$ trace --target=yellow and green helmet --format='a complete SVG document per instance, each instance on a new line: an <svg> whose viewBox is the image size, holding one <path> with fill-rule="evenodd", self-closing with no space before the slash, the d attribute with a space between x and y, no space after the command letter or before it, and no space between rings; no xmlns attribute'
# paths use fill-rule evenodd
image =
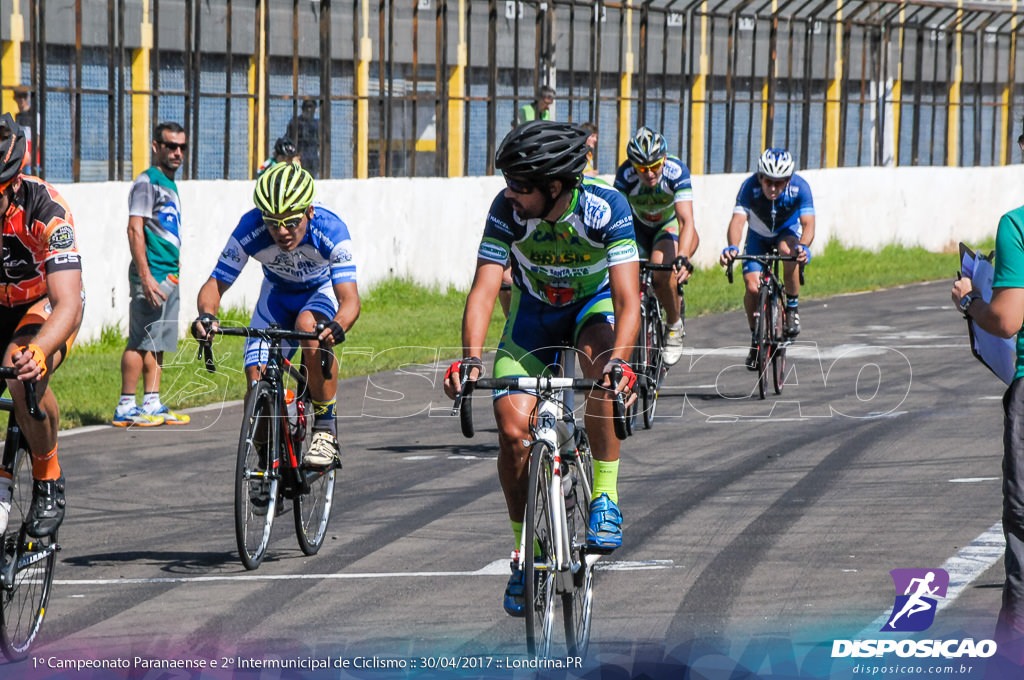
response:
<svg viewBox="0 0 1024 680"><path fill-rule="evenodd" d="M312 176L297 163L277 163L262 174L257 181L254 193L254 202L257 208L265 214L277 215L301 212L311 205L314 195L314 184Z"/></svg>

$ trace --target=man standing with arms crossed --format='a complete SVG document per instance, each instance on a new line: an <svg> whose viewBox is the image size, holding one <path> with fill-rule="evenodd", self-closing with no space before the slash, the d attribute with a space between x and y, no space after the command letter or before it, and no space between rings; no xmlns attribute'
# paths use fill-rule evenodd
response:
<svg viewBox="0 0 1024 680"><path fill-rule="evenodd" d="M129 198L128 237L132 260L129 270L131 301L129 309L129 337L121 363L122 383L121 396L111 424L120 427L188 424L189 416L177 414L161 403L159 388L164 352L175 352L177 348L177 326L179 306L178 278L180 257L180 200L174 178L187 149L185 130L175 122L165 122L156 126L152 146L154 165L135 179ZM143 378L144 400L140 408L136 403L135 394L140 374Z"/></svg>

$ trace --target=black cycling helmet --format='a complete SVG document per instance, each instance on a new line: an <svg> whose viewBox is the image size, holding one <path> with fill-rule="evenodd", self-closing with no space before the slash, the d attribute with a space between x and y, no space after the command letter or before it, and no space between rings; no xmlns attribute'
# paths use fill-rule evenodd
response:
<svg viewBox="0 0 1024 680"><path fill-rule="evenodd" d="M15 122L10 113L0 116L0 193L4 190L11 182L19 176L24 165L27 149L27 140L22 128Z"/></svg>
<svg viewBox="0 0 1024 680"><path fill-rule="evenodd" d="M298 154L297 148L292 140L288 137L281 137L276 140L274 147L274 156L286 156L290 159Z"/></svg>
<svg viewBox="0 0 1024 680"><path fill-rule="evenodd" d="M640 127L628 143L626 151L629 161L637 165L647 166L667 156L667 145L663 136L647 127Z"/></svg>
<svg viewBox="0 0 1024 680"><path fill-rule="evenodd" d="M536 182L558 179L568 184L568 188L573 188L581 182L587 163L588 148L587 143L589 133L574 124L554 121L535 120L518 127L506 135L495 155L495 167L507 176L515 176Z"/></svg>

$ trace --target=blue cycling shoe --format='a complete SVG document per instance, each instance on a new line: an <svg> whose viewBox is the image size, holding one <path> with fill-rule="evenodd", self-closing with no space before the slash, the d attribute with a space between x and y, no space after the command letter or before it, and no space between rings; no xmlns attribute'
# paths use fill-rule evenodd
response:
<svg viewBox="0 0 1024 680"><path fill-rule="evenodd" d="M616 503L606 494L602 493L599 497L590 502L590 517L587 538L587 548L596 552L610 552L622 545L622 515Z"/></svg>
<svg viewBox="0 0 1024 680"><path fill-rule="evenodd" d="M507 614L514 617L525 617L525 572L513 565L511 575L505 590L503 600L503 607Z"/></svg>

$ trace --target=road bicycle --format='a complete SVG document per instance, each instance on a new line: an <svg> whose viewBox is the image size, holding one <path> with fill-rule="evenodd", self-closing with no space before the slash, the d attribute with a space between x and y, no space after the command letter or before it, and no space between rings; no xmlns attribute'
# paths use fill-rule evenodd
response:
<svg viewBox="0 0 1024 680"><path fill-rule="evenodd" d="M463 435L470 439L474 433L471 396L475 389L527 391L536 395L537 401L530 418L529 467L529 487L522 540L511 560L524 572L526 611L526 640L529 654L542 658L550 657L553 645L556 595L561 599L566 647L569 655L584 657L589 646L594 594L593 568L601 553L587 550L586 542L593 477L592 453L584 424L576 420L573 408L574 392L602 389L599 380L573 378L573 356L564 350L559 358L560 376L542 376L466 381L467 365L462 368L462 391L456 398L452 414L459 414ZM613 406L616 436L623 440L626 436L624 396L617 393Z"/></svg>
<svg viewBox="0 0 1024 680"><path fill-rule="evenodd" d="M775 248L767 255L741 255L734 258L727 267L728 282L733 283L733 263L737 261L754 261L761 264L755 319L754 340L756 344L755 365L758 377L757 387L760 399L766 399L768 365L771 364L774 391L777 396L782 393L785 378L786 350L791 341L784 331L785 307L785 293L779 274L780 262L797 261L795 255L781 256ZM804 282L803 264L799 269L799 281L802 286Z"/></svg>
<svg viewBox="0 0 1024 680"><path fill-rule="evenodd" d="M312 441L312 401L305 376L306 366L296 367L285 358L282 346L283 341L316 340L322 327L312 333L282 329L274 323L268 328L219 328L211 334L261 339L269 345L268 359L260 377L249 389L244 404L244 414L238 446L235 479L235 525L237 546L242 563L249 571L258 568L266 554L275 515L281 512L285 500L292 500L295 528L300 548L305 555L316 555L324 540L333 504L336 473L341 467L339 459L326 467L308 467L301 462ZM333 351L320 346L321 369L325 378L329 378ZM209 343L201 343L200 348L210 372L215 370ZM295 391L286 388L286 382L294 381Z"/></svg>
<svg viewBox="0 0 1024 680"><path fill-rule="evenodd" d="M12 662L26 658L43 622L52 586L57 553L60 549L56 532L51 536L35 538L28 535L25 523L31 505L33 485L32 462L27 442L15 418L13 401L9 398L0 398L0 410L10 412L2 460L3 469L12 475L12 502L7 528L2 537L2 554L0 558L0 644L6 657ZM36 397L35 384L26 382L26 403L30 416L41 421L46 419L46 414L39 409ZM16 378L16 371L12 368L0 368L0 379Z"/></svg>
<svg viewBox="0 0 1024 680"><path fill-rule="evenodd" d="M637 346L630 361L637 375L638 404L644 428L652 429L660 388L668 369L663 360L665 323L662 314L662 307L655 293L653 282L653 273L659 271L678 271L683 267L693 268L685 258L679 257L670 264L657 264L644 260L640 262L641 326ZM682 283L676 287L680 295L680 312L682 320L685 311L685 301ZM633 406L627 419L630 430L632 430L637 409Z"/></svg>

